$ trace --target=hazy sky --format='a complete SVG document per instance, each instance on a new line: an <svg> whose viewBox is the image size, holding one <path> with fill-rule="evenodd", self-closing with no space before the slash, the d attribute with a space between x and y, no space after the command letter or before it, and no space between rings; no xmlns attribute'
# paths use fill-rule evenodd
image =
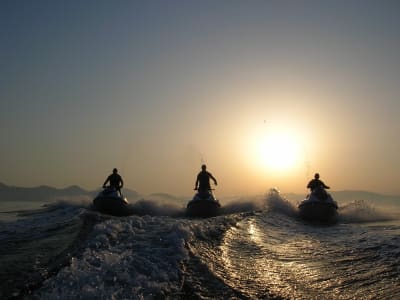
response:
<svg viewBox="0 0 400 300"><path fill-rule="evenodd" d="M2 0L0 4L0 181L9 185L34 186L43 184L60 187L76 184L88 189L98 188L114 166L118 168L127 186L142 193L159 192L187 195L192 194L196 175L203 161L219 182L217 195L262 193L276 185L284 192L306 192L305 186L316 171L333 190L358 189L394 194L400 194L400 32L400 1L100 1L38 1Z"/></svg>

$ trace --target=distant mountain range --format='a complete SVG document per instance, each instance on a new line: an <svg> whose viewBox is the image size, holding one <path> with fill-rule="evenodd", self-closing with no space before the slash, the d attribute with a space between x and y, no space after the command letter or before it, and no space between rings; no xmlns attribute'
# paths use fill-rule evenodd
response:
<svg viewBox="0 0 400 300"><path fill-rule="evenodd" d="M0 182L0 201L31 201L50 202L56 200L85 197L86 198L94 198L100 190L88 191L78 186L74 185L61 189L56 188L44 185L32 188L9 186ZM340 203L357 200L361 200L375 202L379 202L396 204L400 204L400 195L386 195L365 191L330 191L330 192L334 199ZM131 201L135 201L140 199L159 200L186 202L190 197L179 197L164 193L155 193L148 195L143 195L131 189L123 188L123 194ZM305 194L287 193L282 193L288 200L295 201L300 201L304 199Z"/></svg>
<svg viewBox="0 0 400 300"><path fill-rule="evenodd" d="M0 183L0 201L33 201L48 202L56 200L60 200L68 198L74 198L83 197L94 198L98 194L100 190L90 191L85 190L78 186L74 185L61 189L56 188L44 185L30 188L10 186ZM138 199L142 196L135 191L128 189L123 188L123 192L124 196L132 200Z"/></svg>

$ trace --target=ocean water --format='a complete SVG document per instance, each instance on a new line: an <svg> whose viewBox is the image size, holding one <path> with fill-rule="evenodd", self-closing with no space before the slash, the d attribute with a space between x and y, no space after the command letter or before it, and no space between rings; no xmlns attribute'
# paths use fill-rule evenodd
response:
<svg viewBox="0 0 400 300"><path fill-rule="evenodd" d="M270 193L261 197L221 200L223 210L221 215L213 218L186 218L183 204L161 202L157 200L144 200L131 204L134 215L126 217L114 217L101 214L90 209L90 202L62 201L31 206L27 203L0 203L0 299L400 299L400 206L376 206L361 200L340 203L339 220L334 224L309 223L299 219L296 203L275 193Z"/></svg>

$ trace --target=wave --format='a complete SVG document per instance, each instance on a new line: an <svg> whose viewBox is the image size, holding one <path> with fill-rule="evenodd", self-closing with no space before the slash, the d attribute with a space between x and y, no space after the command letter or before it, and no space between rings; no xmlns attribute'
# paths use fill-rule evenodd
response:
<svg viewBox="0 0 400 300"><path fill-rule="evenodd" d="M143 215L160 216L181 217L185 215L185 208L178 205L174 203L169 203L161 202L153 200L147 200L143 199L129 205L133 215L145 216Z"/></svg>
<svg viewBox="0 0 400 300"><path fill-rule="evenodd" d="M110 299L114 298L135 299L140 299L140 295L148 297L163 297L167 294L176 293L182 285L183 275L181 271L181 263L189 254L184 242L190 234L185 224L177 224L166 217L138 216L133 216L120 219L115 218L96 224L87 240L83 253L71 259L70 265L64 268L55 276L45 281L37 294L40 299L69 298L99 298Z"/></svg>
<svg viewBox="0 0 400 300"><path fill-rule="evenodd" d="M339 203L339 211L338 209L339 222L352 223L374 222L396 220L400 217L400 211L398 206L386 204L377 205L368 201L360 200L355 200L353 201L349 201L345 203ZM273 188L266 194L265 200L266 208L271 212L277 212L293 218L298 218L299 216L298 207L297 209L298 203L291 202L282 195L279 190Z"/></svg>
<svg viewBox="0 0 400 300"><path fill-rule="evenodd" d="M354 200L356 201L349 202L345 204L340 206L339 211L339 217L341 221L351 223L355 223L374 222L394 220L398 219L398 213L392 207L383 205L379 207L366 201L362 200Z"/></svg>
<svg viewBox="0 0 400 300"><path fill-rule="evenodd" d="M238 198L222 202L222 215L212 218L185 218L185 204L173 200L143 199L130 204L134 215L125 217L114 217L101 214L90 209L91 199L80 201L73 199L64 199L30 212L23 212L25 218L1 227L0 240L4 246L0 250L0 299L30 295L36 299L102 298L107 299L153 299L157 298L186 299L266 298L271 297L271 290L277 297L300 298L308 294L316 296L324 289L321 299L328 299L331 292L339 289L342 299L356 298L364 289L353 289L345 284L339 287L335 285L341 280L357 280L356 285L387 291L394 288L383 282L398 277L397 265L391 265L393 258L398 259L398 224L384 231L379 226L351 224L346 223L367 222L381 220L381 211L366 203L350 203L341 205L342 224L327 227L311 226L298 221L297 206L276 191L270 191L264 196ZM361 275L370 269L371 262L387 273L374 273L365 278ZM380 283L373 283L374 275L381 276ZM360 214L373 217L356 217ZM371 296L378 296L372 289ZM397 284L394 289L400 290Z"/></svg>
<svg viewBox="0 0 400 300"><path fill-rule="evenodd" d="M265 204L269 211L274 212L280 213L290 217L296 217L298 214L297 206L295 205L283 196L282 195L278 189L272 187L265 197Z"/></svg>
<svg viewBox="0 0 400 300"><path fill-rule="evenodd" d="M70 256L79 246L86 232L90 231L89 220L83 216L86 210L82 208L66 205L56 204L34 210L20 212L22 218L9 222L1 222L0 239L2 246L0 249L0 298L8 299L10 297L20 297L25 294L29 294L33 290L38 288L46 278L53 276L60 269L69 263Z"/></svg>

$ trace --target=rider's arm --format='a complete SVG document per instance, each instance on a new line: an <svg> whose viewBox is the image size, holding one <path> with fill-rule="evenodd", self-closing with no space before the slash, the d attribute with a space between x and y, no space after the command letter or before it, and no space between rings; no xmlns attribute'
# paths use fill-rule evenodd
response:
<svg viewBox="0 0 400 300"><path fill-rule="evenodd" d="M109 175L103 184L103 187L105 187L107 183L110 179Z"/></svg>
<svg viewBox="0 0 400 300"><path fill-rule="evenodd" d="M320 185L321 184L323 188L327 189L331 188L330 187L326 185L323 181L320 181Z"/></svg>
<svg viewBox="0 0 400 300"><path fill-rule="evenodd" d="M217 181L213 176L213 175L209 173L210 178L213 180L215 185L217 185Z"/></svg>

